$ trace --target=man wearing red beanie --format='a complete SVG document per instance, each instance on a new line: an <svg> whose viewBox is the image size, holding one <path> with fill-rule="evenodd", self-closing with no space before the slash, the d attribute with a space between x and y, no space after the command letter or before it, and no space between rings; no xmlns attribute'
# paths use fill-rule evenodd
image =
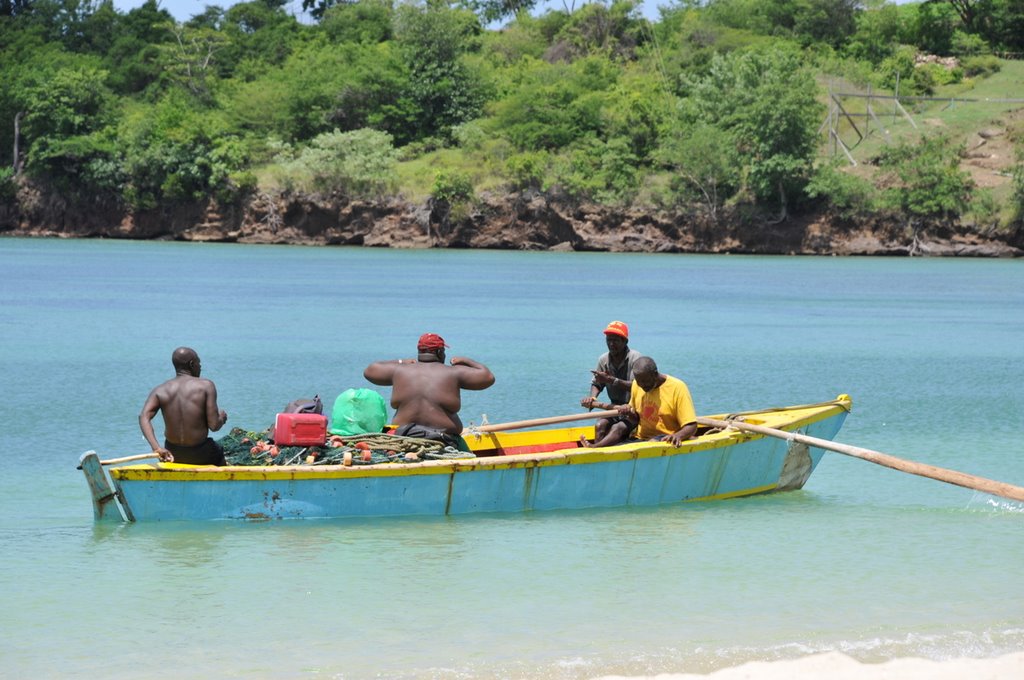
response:
<svg viewBox="0 0 1024 680"><path fill-rule="evenodd" d="M486 366L466 357L452 357L449 365L445 364L445 349L449 347L441 336L431 333L422 334L417 343L417 358L378 361L371 364L364 370L364 377L373 384L392 386L391 404L395 411L393 422L400 427L393 434L436 440L464 451L469 450L460 436L464 426L458 414L461 407L461 389L482 390L492 386L496 378Z"/></svg>

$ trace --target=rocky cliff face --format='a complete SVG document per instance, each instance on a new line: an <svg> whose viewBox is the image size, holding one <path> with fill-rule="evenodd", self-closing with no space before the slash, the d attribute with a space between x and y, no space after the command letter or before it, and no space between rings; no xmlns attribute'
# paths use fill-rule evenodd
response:
<svg viewBox="0 0 1024 680"><path fill-rule="evenodd" d="M72 205L58 196L46 196L32 187L21 187L17 207L0 205L0 234L57 237L95 237L276 244L343 245L401 248L464 248L631 252L851 255L903 255L1013 257L1024 255L1023 230L987 235L961 225L933 225L914 232L893 218L846 222L827 215L800 216L777 223L729 215L714 222L693 214L611 209L607 207L575 204L540 194L482 197L472 211L456 220L446 205L354 201L339 197L256 194L238 205L222 206L213 201L173 209L128 213L108 205Z"/></svg>

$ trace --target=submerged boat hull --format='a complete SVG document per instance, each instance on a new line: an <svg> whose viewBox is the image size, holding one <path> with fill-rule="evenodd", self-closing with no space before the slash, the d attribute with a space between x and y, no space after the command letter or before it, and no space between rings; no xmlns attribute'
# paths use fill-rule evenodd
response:
<svg viewBox="0 0 1024 680"><path fill-rule="evenodd" d="M479 458L356 466L204 467L154 463L109 469L112 487L106 490L96 478L97 461L81 459L93 490L97 519L158 520L263 519L447 515L653 505L737 497L802 488L825 451L793 441L730 430L705 432L677 448L662 442L634 442L596 450L578 446L580 436L592 436L593 428L571 427L511 433L471 434L465 438ZM837 434L851 405L845 394L833 402L746 414L745 421L829 440Z"/></svg>

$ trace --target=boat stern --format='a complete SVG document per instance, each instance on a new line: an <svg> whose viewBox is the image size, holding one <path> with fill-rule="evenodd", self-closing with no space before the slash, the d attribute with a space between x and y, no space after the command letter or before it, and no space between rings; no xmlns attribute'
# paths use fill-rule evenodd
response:
<svg viewBox="0 0 1024 680"><path fill-rule="evenodd" d="M79 467L83 472L90 490L95 520L99 521L124 522L127 518L122 508L120 495L112 486L95 451L86 451L80 458Z"/></svg>

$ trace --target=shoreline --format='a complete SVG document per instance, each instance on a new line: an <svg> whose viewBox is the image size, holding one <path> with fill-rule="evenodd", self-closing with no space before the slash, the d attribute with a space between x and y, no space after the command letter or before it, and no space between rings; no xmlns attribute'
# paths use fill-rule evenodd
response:
<svg viewBox="0 0 1024 680"><path fill-rule="evenodd" d="M1024 258L1024 226L993 233L967 224L939 222L912 229L896 214L875 214L854 219L823 213L793 214L781 222L743 214L722 215L713 220L703 215L636 207L619 209L601 205L568 203L536 192L518 196L482 195L469 212L455 219L438 205L393 201L370 202L301 194L253 195L236 204L222 205L211 199L174 207L134 212L114 208L85 210L60 200L38 200L36 210L4 210L0 205L0 236L35 238L72 238L209 242L272 245L343 246L402 249L451 249L580 252L852 256Z"/></svg>
<svg viewBox="0 0 1024 680"><path fill-rule="evenodd" d="M827 652L794 659L775 661L756 661L718 670L707 674L681 673L666 673L648 676L632 676L608 675L596 677L591 680L816 680L820 678L831 680L1017 680L1024 677L1024 652L1015 652L992 658L960 658L938 661L917 657L898 658L879 663L863 663L841 652Z"/></svg>
<svg viewBox="0 0 1024 680"><path fill-rule="evenodd" d="M929 258L1008 259L1024 259L1024 249L993 241L968 243L939 240L925 243L915 252L909 252L905 246L883 246L874 238L855 244L846 244L834 250L810 249L789 250L757 247L735 246L727 248L621 248L615 247L575 248L565 243L545 246L534 243L523 245L498 244L472 245L438 243L433 245L397 240L386 243L335 242L304 238L263 240L226 237L198 238L175 236L144 237L110 233L71 233L45 229L0 231L0 238L48 240L91 240L173 242L186 243L216 243L238 245L267 245L321 247L347 247L392 250L467 250L602 253L781 256Z"/></svg>

